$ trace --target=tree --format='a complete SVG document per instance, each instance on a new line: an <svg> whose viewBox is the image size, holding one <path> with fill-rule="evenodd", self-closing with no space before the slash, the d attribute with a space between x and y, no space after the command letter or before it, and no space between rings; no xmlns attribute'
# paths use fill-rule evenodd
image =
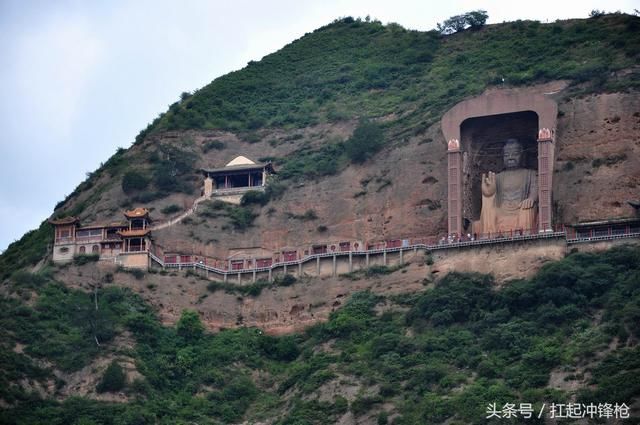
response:
<svg viewBox="0 0 640 425"><path fill-rule="evenodd" d="M487 12L483 10L476 10L460 15L453 16L443 22L437 24L437 30L442 34L451 34L462 31L468 28L475 30L485 25L488 18Z"/></svg>
<svg viewBox="0 0 640 425"><path fill-rule="evenodd" d="M97 392L101 393L106 392L113 392L121 390L125 386L126 380L126 376L124 371L120 365L114 360L109 365L105 371L103 376L101 380L96 387Z"/></svg>
<svg viewBox="0 0 640 425"><path fill-rule="evenodd" d="M125 193L129 194L133 192L138 191L144 190L147 188L149 181L147 177L140 173L135 171L128 171L123 177L122 184L122 188Z"/></svg>
<svg viewBox="0 0 640 425"><path fill-rule="evenodd" d="M472 30L477 29L485 25L488 18L487 12L483 10L475 10L477 11L472 11L465 14L466 20L468 24Z"/></svg>
<svg viewBox="0 0 640 425"><path fill-rule="evenodd" d="M382 148L384 141L383 133L381 128L377 123L364 119L362 119L352 135L345 144L346 152L351 161L355 163L362 163Z"/></svg>
<svg viewBox="0 0 640 425"><path fill-rule="evenodd" d="M199 339L203 335L204 331L204 327L200 320L198 313L194 311L190 310L183 310L180 318L177 324L177 334L185 340L188 341L193 341Z"/></svg>

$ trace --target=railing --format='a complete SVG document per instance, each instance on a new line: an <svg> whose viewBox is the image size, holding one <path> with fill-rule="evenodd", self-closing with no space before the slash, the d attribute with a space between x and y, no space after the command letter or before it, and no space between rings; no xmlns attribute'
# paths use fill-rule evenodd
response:
<svg viewBox="0 0 640 425"><path fill-rule="evenodd" d="M285 261L276 261L269 266L244 268L231 270L227 268L221 268L208 265L203 262L182 262L166 263L150 252L151 259L165 268L170 268L177 269L188 268L199 269L224 275L233 275L247 273L255 273L272 271L278 268L287 266L297 266L321 258L371 255L401 252L422 249L428 251L443 250L471 246L475 246L508 243L509 242L541 239L562 238L566 236L566 232L546 232L544 233L525 235L518 235L511 237L506 237L495 239L467 240L435 245L429 245L421 243L385 248L377 248L366 250L361 250L339 251L315 254L311 254L295 260Z"/></svg>
<svg viewBox="0 0 640 425"><path fill-rule="evenodd" d="M227 188L215 189L212 191L212 195L225 195L237 193L243 193L249 191L264 191L266 186L244 186L242 187Z"/></svg>
<svg viewBox="0 0 640 425"><path fill-rule="evenodd" d="M122 242L122 238L117 235L110 235L103 238L102 236L91 236L83 237L79 236L73 237L61 237L55 238L55 244L70 243L83 243L104 242L108 242L113 243Z"/></svg>
<svg viewBox="0 0 640 425"><path fill-rule="evenodd" d="M640 238L640 229L635 228L625 233L613 232L609 231L599 236L590 236L590 234L570 232L562 226L554 231L536 233L532 232L509 232L490 239L480 234L476 240L475 236L450 241L446 238L435 244L425 243L435 238L424 238L406 239L411 243L392 247L379 247L362 250L339 251L311 254L295 259L287 261L275 261L267 266L258 267L255 261L251 261L252 267L246 267L231 270L227 267L217 267L207 264L203 261L175 262L166 262L153 253L149 252L150 259L164 268L180 269L187 268L198 269L219 274L224 276L248 273L255 273L268 272L280 268L291 266L300 266L311 261L329 257L362 256L401 252L416 250L434 251L476 246L492 245L523 241L553 239L564 239L567 244L583 243L630 238ZM177 256L178 261L181 256Z"/></svg>
<svg viewBox="0 0 640 425"><path fill-rule="evenodd" d="M583 243L587 243L601 241L613 240L640 237L640 231L634 231L636 232L622 233L614 233L598 235L590 236L592 235L580 235L576 234L573 238L567 238L567 243L570 244Z"/></svg>

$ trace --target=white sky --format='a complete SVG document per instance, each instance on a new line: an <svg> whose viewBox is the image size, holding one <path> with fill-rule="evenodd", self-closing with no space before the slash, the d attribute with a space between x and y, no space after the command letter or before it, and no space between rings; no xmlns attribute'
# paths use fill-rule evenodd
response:
<svg viewBox="0 0 640 425"><path fill-rule="evenodd" d="M48 217L57 204L119 147L128 147L140 130L178 98L181 92L200 88L221 75L243 67L249 60L257 60L338 17L369 15L385 23L396 22L409 29L428 30L450 16L477 9L487 9L490 23L535 18L543 22L569 18L585 18L592 9L632 13L640 4L638 0L533 1L529 2L489 0L476 1L334 0L303 1L193 0L182 2L166 0L87 2L76 0L0 0L0 180L0 250Z"/></svg>

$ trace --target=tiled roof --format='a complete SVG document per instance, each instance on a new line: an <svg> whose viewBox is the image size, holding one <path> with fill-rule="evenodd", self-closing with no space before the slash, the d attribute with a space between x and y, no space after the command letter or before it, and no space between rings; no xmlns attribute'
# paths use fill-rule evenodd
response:
<svg viewBox="0 0 640 425"><path fill-rule="evenodd" d="M147 217L149 213L148 209L140 207L132 210L126 211L124 213L125 217L130 218L142 218Z"/></svg>
<svg viewBox="0 0 640 425"><path fill-rule="evenodd" d="M52 218L48 220L50 224L57 225L64 225L73 224L79 222L79 218L72 216L68 216L70 217L66 217L55 219Z"/></svg>

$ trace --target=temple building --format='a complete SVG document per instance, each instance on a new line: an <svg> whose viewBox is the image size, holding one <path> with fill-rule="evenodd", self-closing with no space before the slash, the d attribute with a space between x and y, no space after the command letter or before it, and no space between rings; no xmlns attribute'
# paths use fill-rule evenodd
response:
<svg viewBox="0 0 640 425"><path fill-rule="evenodd" d="M54 227L54 243L52 260L56 263L62 263L72 261L75 255L98 255L100 260L112 261L125 267L133 267L146 268L148 264L148 253L152 246L149 211L143 207L124 212L126 223L93 224L81 227L78 217L69 217L48 220Z"/></svg>
<svg viewBox="0 0 640 425"><path fill-rule="evenodd" d="M238 156L223 167L211 169L200 169L205 178L204 183L204 197L213 197L229 203L239 204L243 194L251 190L262 191L265 189L269 176L276 173L271 162L263 163L257 163L243 156Z"/></svg>
<svg viewBox="0 0 640 425"><path fill-rule="evenodd" d="M118 233L127 226L122 223L96 224L85 226L81 226L77 217L66 217L59 219L50 219L49 221L54 227L54 239L53 262L64 262L71 261L75 255L97 254L102 258L114 258L122 251L122 241Z"/></svg>
<svg viewBox="0 0 640 425"><path fill-rule="evenodd" d="M129 253L134 252L148 251L151 244L150 235L150 230L149 225L151 221L148 210L144 208L137 208L133 210L127 211L124 214L128 221L128 227L119 231L118 233L122 239L123 243L123 252Z"/></svg>

